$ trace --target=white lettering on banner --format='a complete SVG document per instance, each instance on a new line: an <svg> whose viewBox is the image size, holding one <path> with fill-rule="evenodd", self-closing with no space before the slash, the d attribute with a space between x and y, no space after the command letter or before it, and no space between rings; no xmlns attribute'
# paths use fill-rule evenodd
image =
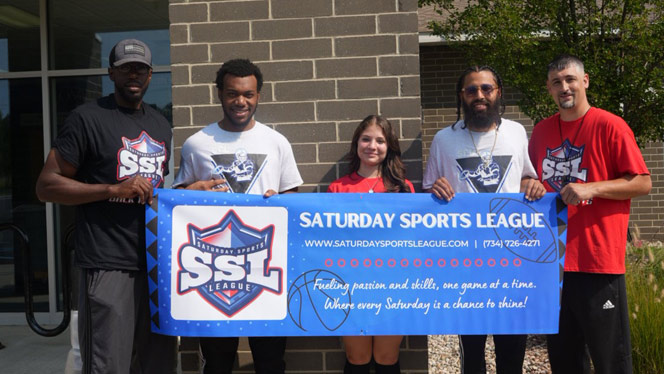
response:
<svg viewBox="0 0 664 374"><path fill-rule="evenodd" d="M380 213L373 214L363 213L343 213L325 212L321 213L301 212L300 217L300 226L304 228L391 228L396 214ZM472 226L471 215L467 213L428 213L424 214L416 213L402 213L399 217L400 227L406 229L422 227L430 229L439 228L468 228ZM533 228L545 228L545 219L543 213L513 213L509 214L499 213L488 213L482 214L476 213L476 227L481 228Z"/></svg>
<svg viewBox="0 0 664 374"><path fill-rule="evenodd" d="M410 302L405 302L400 299L394 301L390 296L386 300L385 309L389 310L392 309L410 309L423 310L425 315L428 314L431 304L430 302L421 302L419 297L414 300L416 301Z"/></svg>
<svg viewBox="0 0 664 374"><path fill-rule="evenodd" d="M342 283L333 278L329 280L316 279L314 285L314 290L335 290L342 289L343 291L340 295L344 296L348 294L348 290L350 285L347 283Z"/></svg>
<svg viewBox="0 0 664 374"><path fill-rule="evenodd" d="M373 215L366 213L340 213L328 212L318 213L303 212L300 216L301 221L300 226L307 228L311 227L328 228L334 227L339 228L392 228L392 222L395 218L395 214L381 213L377 213Z"/></svg>
<svg viewBox="0 0 664 374"><path fill-rule="evenodd" d="M512 227L517 228L525 227L529 228L533 227L542 228L546 227L544 223L544 213L532 213L528 214L524 213L514 213L507 215L503 214L487 213L484 216L480 213L476 214L478 228L496 228L503 227L508 228Z"/></svg>
<svg viewBox="0 0 664 374"><path fill-rule="evenodd" d="M267 275L260 271L248 271L245 269L262 269L268 254L267 250L256 252L246 255L221 255L212 260L212 254L204 252L190 245L183 247L181 254L181 264L183 269L180 273L179 286L179 292L185 292L192 288L198 287L208 282L214 278L214 282L234 282L243 280L246 276L246 281L252 284L257 284L270 289L275 290L279 290L279 273L276 271L269 271ZM214 263L214 267L210 266Z"/></svg>
<svg viewBox="0 0 664 374"><path fill-rule="evenodd" d="M179 291L182 292L202 285L209 281L212 278L213 274L212 270L205 264L212 264L212 255L209 253L203 252L192 246L185 246L182 250L183 253L181 266L189 271L180 273L180 284Z"/></svg>
<svg viewBox="0 0 664 374"><path fill-rule="evenodd" d="M400 215L401 227L404 228L416 228L421 225L427 228L455 228L459 227L463 228L467 228L471 226L470 214L466 213L440 213L436 214L430 213L425 214L413 213L404 213Z"/></svg>
<svg viewBox="0 0 664 374"><path fill-rule="evenodd" d="M490 289L499 289L501 282L498 277L495 282L477 282L471 281L460 283L443 282L439 286L433 277L422 279L418 278L412 282L407 278L402 281L396 281L388 285L378 282L349 284L340 282L335 279L316 279L314 289L327 291L336 290L342 290L341 296L352 294L357 290L361 290L370 293L374 291L387 289L394 290L420 290L421 292L414 301L407 301L401 298L387 297L384 302L374 301L350 301L344 298L336 297L328 297L324 303L324 310L373 310L376 315L380 314L382 309L394 311L411 309L420 311L425 315L432 311L446 309L514 309L525 308L528 300L528 295L522 300L516 300L505 296L497 303L490 298L480 301L475 290L480 291ZM522 281L515 278L510 281L502 282L502 289L517 288L537 288L533 281ZM442 290L457 290L458 294L450 293L440 292ZM435 294L443 298L430 300L430 294ZM362 297L367 294L362 295L359 291L357 297Z"/></svg>

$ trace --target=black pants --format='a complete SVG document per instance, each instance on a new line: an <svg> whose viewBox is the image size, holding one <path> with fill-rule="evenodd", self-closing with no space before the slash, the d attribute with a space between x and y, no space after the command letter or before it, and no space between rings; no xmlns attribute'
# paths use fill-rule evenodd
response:
<svg viewBox="0 0 664 374"><path fill-rule="evenodd" d="M598 274L567 272L564 275L560 317L559 334L547 336L548 353L553 373L576 374L590 373L589 352L596 374L632 374L631 344L624 274Z"/></svg>
<svg viewBox="0 0 664 374"><path fill-rule="evenodd" d="M254 363L254 369L257 374L283 374L285 371L285 363L283 359L286 346L286 337L249 337L249 343L251 350ZM204 374L228 374L232 373L232 369L236 358L239 338L200 338L200 344L202 353L205 360Z"/></svg>
<svg viewBox="0 0 664 374"><path fill-rule="evenodd" d="M525 353L527 335L493 335L496 355L496 368L498 374L521 374ZM461 353L461 374L486 374L485 350L485 346L487 335L460 335Z"/></svg>

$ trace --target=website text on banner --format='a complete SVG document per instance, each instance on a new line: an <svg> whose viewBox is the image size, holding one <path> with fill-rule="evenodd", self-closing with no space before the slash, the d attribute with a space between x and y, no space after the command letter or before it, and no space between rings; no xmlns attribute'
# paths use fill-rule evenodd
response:
<svg viewBox="0 0 664 374"><path fill-rule="evenodd" d="M162 334L188 336L382 335L556 333L558 328L559 300L567 217L566 208L553 193L532 204L520 194L458 194L449 204L428 194L289 194L266 198L251 195L177 190L157 190L157 197L146 211L148 272L150 276L153 330Z"/></svg>

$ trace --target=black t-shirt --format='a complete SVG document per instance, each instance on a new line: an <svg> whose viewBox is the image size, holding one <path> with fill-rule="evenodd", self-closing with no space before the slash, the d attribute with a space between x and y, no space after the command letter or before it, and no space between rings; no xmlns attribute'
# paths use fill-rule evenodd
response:
<svg viewBox="0 0 664 374"><path fill-rule="evenodd" d="M149 105L143 104L139 111L118 107L112 95L80 106L73 111L66 120L62 130L55 141L54 146L65 160L77 168L76 180L91 184L117 184L137 174L151 180L153 187L163 187L164 176L168 174L168 162L170 157L171 127L167 120ZM86 268L137 270L146 268L145 245L145 206L134 199L111 199L77 206L76 223L76 259L79 266Z"/></svg>

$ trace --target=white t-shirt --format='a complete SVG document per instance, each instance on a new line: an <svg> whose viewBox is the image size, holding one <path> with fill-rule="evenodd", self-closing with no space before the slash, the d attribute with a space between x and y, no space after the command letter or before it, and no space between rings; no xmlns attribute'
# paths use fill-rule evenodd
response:
<svg viewBox="0 0 664 374"><path fill-rule="evenodd" d="M489 192L518 193L520 189L520 182L523 177L537 178L536 173L528 154L528 144L526 131L521 124L503 118L498 131L478 132L472 132L476 148L471 139L471 133L468 128L462 128L464 120L457 122L453 128L451 126L441 130L436 134L432 143L423 179L423 189L430 189L438 178L444 177L448 180L455 192Z"/></svg>
<svg viewBox="0 0 664 374"><path fill-rule="evenodd" d="M291 146L286 138L276 131L256 121L254 127L247 131L231 132L221 129L216 122L207 126L188 138L183 145L179 172L172 187L189 185L197 181L215 179L226 179L231 192L263 195L268 189L281 192L297 187L303 182L296 165Z"/></svg>

